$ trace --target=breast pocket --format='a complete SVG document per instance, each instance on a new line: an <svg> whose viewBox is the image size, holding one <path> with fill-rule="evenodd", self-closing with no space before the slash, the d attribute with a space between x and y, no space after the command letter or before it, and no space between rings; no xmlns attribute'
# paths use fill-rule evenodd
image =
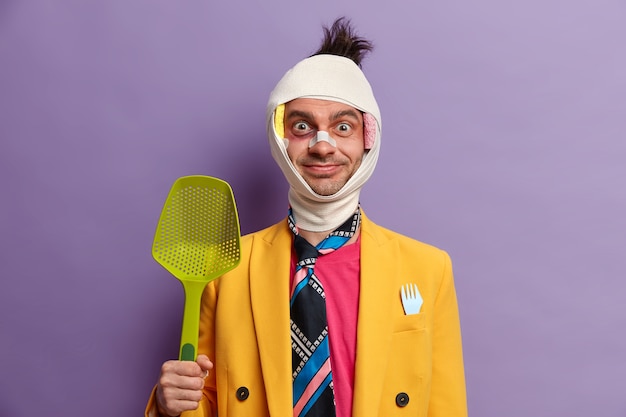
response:
<svg viewBox="0 0 626 417"><path fill-rule="evenodd" d="M410 331L416 331L423 330L426 326L426 315L423 311L422 313L410 315L404 315L398 318L394 324L393 332L396 333Z"/></svg>
<svg viewBox="0 0 626 417"><path fill-rule="evenodd" d="M432 340L428 318L424 312L419 314L402 316L398 318L394 325L394 330L391 341L391 350L390 354L392 359L390 364L396 366L400 371L406 363L406 373L410 376L425 376L425 364L430 365L432 346ZM395 358L399 358L396 362Z"/></svg>

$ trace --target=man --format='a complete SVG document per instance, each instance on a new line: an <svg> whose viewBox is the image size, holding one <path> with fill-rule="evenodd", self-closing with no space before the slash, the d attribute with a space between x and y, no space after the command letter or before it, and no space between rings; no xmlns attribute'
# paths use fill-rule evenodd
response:
<svg viewBox="0 0 626 417"><path fill-rule="evenodd" d="M269 140L273 156L289 182L289 217L282 222L242 238L242 262L236 269L208 285L204 292L199 337L199 354L196 362L167 361L162 367L160 379L146 410L146 416L175 416L185 411L185 416L323 416L352 417L404 415L454 417L467 416L459 318L450 260L445 252L375 225L361 212L358 193L376 166L381 140L381 116L370 86L360 68L361 59L372 48L369 42L355 35L348 21L339 18L326 33L320 50L288 71L270 95L267 115Z"/></svg>

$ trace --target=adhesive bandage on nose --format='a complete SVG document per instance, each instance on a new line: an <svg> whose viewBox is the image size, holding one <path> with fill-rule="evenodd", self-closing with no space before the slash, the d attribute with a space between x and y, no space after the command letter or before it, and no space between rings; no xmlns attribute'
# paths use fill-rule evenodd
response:
<svg viewBox="0 0 626 417"><path fill-rule="evenodd" d="M318 131L316 136L309 141L309 148L311 148L320 142L325 142L329 143L332 147L337 147L336 141L332 138L331 138L327 132L323 131Z"/></svg>

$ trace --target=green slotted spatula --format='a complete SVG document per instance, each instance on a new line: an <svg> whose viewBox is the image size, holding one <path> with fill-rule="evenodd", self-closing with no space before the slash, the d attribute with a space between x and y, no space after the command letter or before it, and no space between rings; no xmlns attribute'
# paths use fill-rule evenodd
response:
<svg viewBox="0 0 626 417"><path fill-rule="evenodd" d="M155 260L182 282L185 293L185 301L179 359L192 362L197 356L199 318L202 293L207 283L236 267L240 260L240 228L232 188L223 180L207 176L185 176L177 179L170 190L159 220L152 248L152 253Z"/></svg>

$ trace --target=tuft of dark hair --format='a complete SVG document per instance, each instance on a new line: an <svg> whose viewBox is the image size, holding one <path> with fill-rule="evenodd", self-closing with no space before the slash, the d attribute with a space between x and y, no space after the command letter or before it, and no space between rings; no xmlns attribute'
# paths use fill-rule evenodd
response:
<svg viewBox="0 0 626 417"><path fill-rule="evenodd" d="M342 56L351 59L360 67L363 59L369 52L373 50L373 46L372 42L364 38L360 37L352 26L350 20L345 17L341 17L336 19L330 28L323 26L324 38L320 47L312 56L324 54L328 54Z"/></svg>

